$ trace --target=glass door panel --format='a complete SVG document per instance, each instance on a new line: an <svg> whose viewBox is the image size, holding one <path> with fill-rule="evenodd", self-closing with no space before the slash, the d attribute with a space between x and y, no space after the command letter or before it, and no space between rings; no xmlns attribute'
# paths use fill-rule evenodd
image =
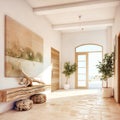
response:
<svg viewBox="0 0 120 120"><path fill-rule="evenodd" d="M82 68L84 67L78 67L78 74L86 74L86 67Z"/></svg>
<svg viewBox="0 0 120 120"><path fill-rule="evenodd" d="M79 56L78 57L78 61L85 61L86 60L86 56L82 55L81 55Z"/></svg>
<svg viewBox="0 0 120 120"><path fill-rule="evenodd" d="M87 88L88 86L88 81L87 79L88 77L87 78L88 74L87 70L88 72L87 67L88 61L87 63L88 59L88 54L86 53L78 53L77 56L77 62L78 66L77 73L77 79L78 83L77 81L77 87L82 88Z"/></svg>
<svg viewBox="0 0 120 120"><path fill-rule="evenodd" d="M88 76L89 84L89 88L101 88L102 86L102 81L100 81L99 74L98 70L96 66L99 62L100 61L102 61L102 52L95 52L91 53L88 53L89 61L87 62L91 64L88 65L88 69L89 73Z"/></svg>
<svg viewBox="0 0 120 120"><path fill-rule="evenodd" d="M78 67L86 67L86 62L84 61L78 61Z"/></svg>

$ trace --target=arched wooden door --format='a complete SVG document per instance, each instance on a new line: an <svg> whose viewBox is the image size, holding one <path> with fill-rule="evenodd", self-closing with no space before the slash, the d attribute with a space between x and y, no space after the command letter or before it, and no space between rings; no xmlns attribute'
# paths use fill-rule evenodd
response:
<svg viewBox="0 0 120 120"><path fill-rule="evenodd" d="M102 61L102 48L103 50L102 46L95 44L84 44L82 45L81 45L77 47L76 48L75 55L76 61L78 68L76 74L75 88L87 88L89 89L94 88L98 89L96 88L101 88L102 84L99 79L94 79L96 75L97 76L99 75L96 65L100 62L98 61Z"/></svg>

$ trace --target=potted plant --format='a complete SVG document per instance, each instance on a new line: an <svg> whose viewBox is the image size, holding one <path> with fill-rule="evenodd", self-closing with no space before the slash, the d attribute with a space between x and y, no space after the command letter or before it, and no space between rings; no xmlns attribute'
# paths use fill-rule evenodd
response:
<svg viewBox="0 0 120 120"><path fill-rule="evenodd" d="M111 97L112 95L112 89L113 88L109 87L108 83L108 79L113 76L114 72L114 52L113 52L109 54L107 52L104 56L102 62L99 62L98 66L97 64L98 71L100 74L100 79L104 81L105 81L105 86L101 86L103 87L102 92L103 90L103 97Z"/></svg>
<svg viewBox="0 0 120 120"><path fill-rule="evenodd" d="M64 86L64 89L69 89L70 87L69 82L68 82L71 75L72 74L76 71L77 67L76 63L72 64L69 62L65 62L64 65L64 69L62 73L65 75L66 79Z"/></svg>

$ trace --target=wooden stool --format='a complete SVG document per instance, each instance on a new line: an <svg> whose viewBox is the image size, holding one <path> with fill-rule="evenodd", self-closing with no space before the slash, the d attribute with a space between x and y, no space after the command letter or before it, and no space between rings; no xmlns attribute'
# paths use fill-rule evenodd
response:
<svg viewBox="0 0 120 120"><path fill-rule="evenodd" d="M33 104L33 101L29 99L25 99L17 101L15 103L14 109L20 111L26 111L31 109Z"/></svg>
<svg viewBox="0 0 120 120"><path fill-rule="evenodd" d="M46 102L46 95L44 94L35 94L30 97L30 99L34 102L32 103L39 104Z"/></svg>

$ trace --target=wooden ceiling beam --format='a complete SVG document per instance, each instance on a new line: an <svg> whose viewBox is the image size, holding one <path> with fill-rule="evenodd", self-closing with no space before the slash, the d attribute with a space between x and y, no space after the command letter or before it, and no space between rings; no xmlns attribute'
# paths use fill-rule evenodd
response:
<svg viewBox="0 0 120 120"><path fill-rule="evenodd" d="M111 6L115 6L119 4L120 2L120 0L90 0L92 1L87 1L75 2L71 3L61 4L56 5L48 6L33 8L34 13L38 14L39 15L55 14L60 13L64 13L65 11L69 11L67 12L79 9L84 9L93 8L97 8L107 6L105 7Z"/></svg>
<svg viewBox="0 0 120 120"><path fill-rule="evenodd" d="M72 23L64 24L54 25L52 26L54 30L64 30L77 29L84 28L97 27L106 26L104 27L112 26L114 22L114 19L107 19L109 20L104 20L92 21L86 22Z"/></svg>

